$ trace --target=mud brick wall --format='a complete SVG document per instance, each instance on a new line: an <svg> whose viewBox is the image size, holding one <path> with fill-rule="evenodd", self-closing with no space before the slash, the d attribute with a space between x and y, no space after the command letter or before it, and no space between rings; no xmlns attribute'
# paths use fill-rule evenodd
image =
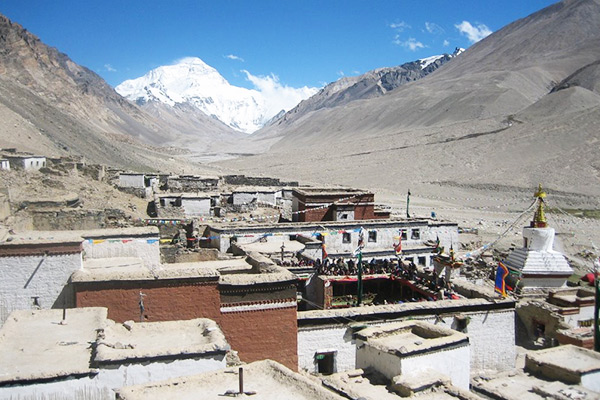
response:
<svg viewBox="0 0 600 400"><path fill-rule="evenodd" d="M298 371L297 340L297 316L295 307L223 313L219 324L224 332L227 340L233 349L238 351L240 359L245 362L251 362L268 358L276 361L295 371Z"/></svg>
<svg viewBox="0 0 600 400"><path fill-rule="evenodd" d="M209 318L218 322L220 315L220 304L217 280L205 282L197 281L163 280L159 281L128 281L94 282L79 283L75 284L76 307L108 307L108 318L120 323L129 320L140 321L140 292L144 293L144 321L148 322L178 320L187 320L197 318Z"/></svg>

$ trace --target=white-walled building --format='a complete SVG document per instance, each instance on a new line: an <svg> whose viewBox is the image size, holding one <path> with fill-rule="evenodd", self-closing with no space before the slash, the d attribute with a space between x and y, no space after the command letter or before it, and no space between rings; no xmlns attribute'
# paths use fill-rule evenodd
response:
<svg viewBox="0 0 600 400"><path fill-rule="evenodd" d="M9 160L11 167L17 169L34 170L38 170L46 166L47 161L45 156L27 155L20 155L8 156L5 157Z"/></svg>
<svg viewBox="0 0 600 400"><path fill-rule="evenodd" d="M402 239L403 258L418 265L428 266L432 265L432 258L436 253L435 248L425 243L432 242L439 238L441 246L458 248L458 227L456 223L433 220L388 220L371 220L340 222L318 221L320 222L245 225L233 224L210 225L211 247L217 248L222 252L227 252L233 241L241 245L262 241L281 241L282 236L300 241L305 245L305 249L299 253L304 257L315 260L322 257L322 243L326 245L326 250L330 257L351 257L358 245L361 228L365 230L365 241L363 251L363 258L384 258L395 257L395 245Z"/></svg>
<svg viewBox="0 0 600 400"><path fill-rule="evenodd" d="M224 368L229 347L222 332L214 321L203 319L180 321L135 323L131 321L121 324L107 320L107 308L81 308L67 310L63 320L63 310L14 311L0 330L0 398L54 398L69 399L92 398L114 398L114 390L130 385L141 384Z"/></svg>
<svg viewBox="0 0 600 400"><path fill-rule="evenodd" d="M420 375L431 370L448 377L453 385L459 388L468 390L470 377L470 356L469 339L467 335L451 329L420 321L404 321L376 327L372 327L359 331L356 335L356 367L363 369L372 368L391 380L399 376L403 378L416 378Z"/></svg>
<svg viewBox="0 0 600 400"><path fill-rule="evenodd" d="M147 187L146 186L146 179L145 174L141 173L123 173L123 172L119 174L119 181L118 183L119 187L143 188Z"/></svg>
<svg viewBox="0 0 600 400"><path fill-rule="evenodd" d="M160 264L158 228L154 227L144 227L85 231L28 231L11 236L11 241L0 243L0 323L1 325L12 311L26 309L43 309L69 307L74 307L72 289L68 282L71 275L82 268L84 260L118 257L134 257L150 268Z"/></svg>
<svg viewBox="0 0 600 400"><path fill-rule="evenodd" d="M10 170L10 164L9 160L5 159L0 159L0 170Z"/></svg>
<svg viewBox="0 0 600 400"><path fill-rule="evenodd" d="M320 367L318 359L321 355L332 358L332 372L350 371L356 368L356 332L368 326L383 326L389 323L408 320L419 320L450 329L455 329L468 335L470 346L470 367L473 372L488 370L504 371L514 368L516 355L515 346L515 302L507 300L497 301L478 298L474 299L448 300L431 302L420 302L325 310L319 310L298 312L298 363L300 368L310 372L319 372Z"/></svg>

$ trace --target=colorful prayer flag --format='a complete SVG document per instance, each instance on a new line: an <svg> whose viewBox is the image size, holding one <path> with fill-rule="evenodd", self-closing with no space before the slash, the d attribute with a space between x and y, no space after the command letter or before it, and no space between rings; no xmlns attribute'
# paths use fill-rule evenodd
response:
<svg viewBox="0 0 600 400"><path fill-rule="evenodd" d="M507 296L506 289L506 284L505 280L509 273L508 268L500 261L496 272L495 287L495 291L505 297Z"/></svg>

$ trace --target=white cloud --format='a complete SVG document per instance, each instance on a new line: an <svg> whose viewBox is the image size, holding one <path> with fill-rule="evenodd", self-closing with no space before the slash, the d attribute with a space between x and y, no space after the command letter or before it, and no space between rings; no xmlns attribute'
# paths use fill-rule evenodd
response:
<svg viewBox="0 0 600 400"><path fill-rule="evenodd" d="M341 70L337 72L337 75L341 77L344 77L345 75L344 71Z"/></svg>
<svg viewBox="0 0 600 400"><path fill-rule="evenodd" d="M445 33L445 31L442 27L435 23L431 22L425 22L425 27L426 31L432 34L440 34Z"/></svg>
<svg viewBox="0 0 600 400"><path fill-rule="evenodd" d="M446 38L443 42L443 46L446 47L450 45L450 43Z"/></svg>
<svg viewBox="0 0 600 400"><path fill-rule="evenodd" d="M471 43L477 42L491 34L492 32L486 25L482 24L477 24L474 27L469 21L463 21L459 24L454 25L459 31L459 32L467 37Z"/></svg>
<svg viewBox="0 0 600 400"><path fill-rule="evenodd" d="M233 60L244 62L244 59L238 56L231 54L223 56L228 59Z"/></svg>
<svg viewBox="0 0 600 400"><path fill-rule="evenodd" d="M412 37L405 41L400 40L400 38L396 37L394 41L395 44L399 45L408 49L412 51L416 51L418 49L427 47L422 43L423 42L418 41L414 38L412 38Z"/></svg>
<svg viewBox="0 0 600 400"><path fill-rule="evenodd" d="M267 114L270 117L274 116L283 109L287 111L294 107L301 101L311 96L317 92L320 88L311 88L306 86L299 88L294 88L280 83L278 76L272 74L268 76L256 76L245 70L241 71L246 74L246 79L252 83L257 91L261 93L265 101L267 109Z"/></svg>
<svg viewBox="0 0 600 400"><path fill-rule="evenodd" d="M399 32L401 32L407 29L411 29L411 26L405 22L403 21L398 22L389 24L390 28L397 30Z"/></svg>
<svg viewBox="0 0 600 400"><path fill-rule="evenodd" d="M113 68L111 64L105 64L104 67L106 71L111 72L115 72L118 71L114 68Z"/></svg>

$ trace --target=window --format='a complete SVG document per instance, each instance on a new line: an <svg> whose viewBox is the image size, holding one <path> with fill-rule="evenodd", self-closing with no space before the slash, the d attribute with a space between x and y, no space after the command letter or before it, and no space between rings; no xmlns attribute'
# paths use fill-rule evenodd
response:
<svg viewBox="0 0 600 400"><path fill-rule="evenodd" d="M345 243L351 243L351 234L349 232L345 232L343 233L342 242Z"/></svg>
<svg viewBox="0 0 600 400"><path fill-rule="evenodd" d="M317 352L315 355L315 359L317 366L317 372L321 374L328 375L335 373L335 351L328 351L326 352Z"/></svg>
<svg viewBox="0 0 600 400"><path fill-rule="evenodd" d="M368 242L377 242L377 231L372 230L374 231L369 231L368 236Z"/></svg>
<svg viewBox="0 0 600 400"><path fill-rule="evenodd" d="M407 240L407 230L403 229L401 231L401 239L403 240Z"/></svg>
<svg viewBox="0 0 600 400"><path fill-rule="evenodd" d="M344 213L342 213L339 215L339 219L342 220L347 220L348 218L348 214Z"/></svg>
<svg viewBox="0 0 600 400"><path fill-rule="evenodd" d="M420 230L418 229L413 229L411 235L411 239L417 240L420 239Z"/></svg>
<svg viewBox="0 0 600 400"><path fill-rule="evenodd" d="M418 259L418 264L421 265L425 266L426 264L426 257L424 256L419 256Z"/></svg>

